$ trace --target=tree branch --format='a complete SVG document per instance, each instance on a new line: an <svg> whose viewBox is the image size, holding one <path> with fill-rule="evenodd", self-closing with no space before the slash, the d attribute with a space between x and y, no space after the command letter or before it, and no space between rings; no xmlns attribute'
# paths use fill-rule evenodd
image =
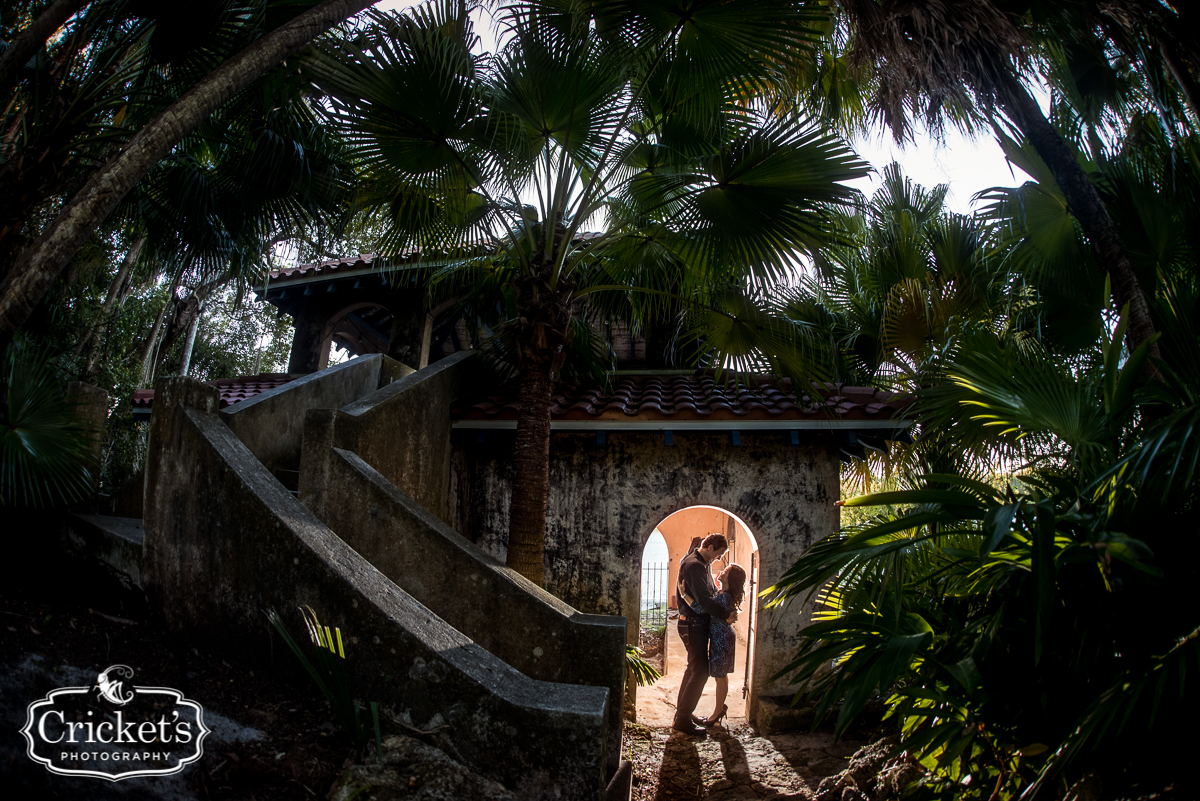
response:
<svg viewBox="0 0 1200 801"><path fill-rule="evenodd" d="M0 56L0 96L15 85L20 71L54 33L72 16L91 0L57 0L14 40Z"/></svg>
<svg viewBox="0 0 1200 801"><path fill-rule="evenodd" d="M236 54L199 82L139 132L116 156L99 169L59 214L49 228L21 253L12 269L0 285L0 349L4 348L97 225L112 211L129 190L203 120L236 93L335 24L373 4L378 0L327 0L291 20Z"/></svg>

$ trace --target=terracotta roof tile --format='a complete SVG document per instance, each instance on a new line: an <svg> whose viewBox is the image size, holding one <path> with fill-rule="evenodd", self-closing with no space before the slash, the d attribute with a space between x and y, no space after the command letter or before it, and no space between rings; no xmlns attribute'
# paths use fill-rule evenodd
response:
<svg viewBox="0 0 1200 801"><path fill-rule="evenodd" d="M251 376L236 377L205 382L218 388L220 395L219 408L225 408L253 397L261 393L281 386L303 376L304 374L267 373ZM135 409L148 409L153 407L154 389L139 389L133 395L132 404Z"/></svg>
<svg viewBox="0 0 1200 801"><path fill-rule="evenodd" d="M380 269L385 265L375 263L382 258L376 253L357 254L330 260L270 271L270 284L286 284L292 281L324 275L335 276L359 272L367 272ZM398 265L419 260L422 254L420 250L408 249L386 259L389 264ZM603 234L597 232L584 232L577 235L575 239L576 243L586 242Z"/></svg>
<svg viewBox="0 0 1200 801"><path fill-rule="evenodd" d="M889 419L899 416L908 405L908 398L868 387L827 386L831 394L823 399L806 394L798 399L792 390L790 379L777 382L762 380L750 385L731 381L717 382L709 375L616 377L608 391L594 385L559 387L552 399L551 417L555 420L649 420L668 419L691 420L764 420L813 419L832 414L844 419ZM502 391L455 409L452 416L460 420L516 420L518 404L515 385Z"/></svg>

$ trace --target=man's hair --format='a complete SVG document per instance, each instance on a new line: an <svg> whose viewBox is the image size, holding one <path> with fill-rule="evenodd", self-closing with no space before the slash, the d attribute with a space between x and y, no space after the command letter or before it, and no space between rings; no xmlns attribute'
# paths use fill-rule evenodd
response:
<svg viewBox="0 0 1200 801"><path fill-rule="evenodd" d="M725 535L718 533L713 533L704 538L700 547L703 548L715 549L719 551L728 549L728 543Z"/></svg>

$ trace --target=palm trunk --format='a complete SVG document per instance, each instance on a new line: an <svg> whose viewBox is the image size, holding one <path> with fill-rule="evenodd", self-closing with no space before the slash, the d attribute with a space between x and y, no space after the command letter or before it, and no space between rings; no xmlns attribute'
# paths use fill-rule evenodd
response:
<svg viewBox="0 0 1200 801"><path fill-rule="evenodd" d="M20 253L13 267L0 283L0 350L5 347L92 232L138 182L205 118L247 85L332 26L371 5L378 0L326 0L269 33L223 63L136 134L125 147L95 173L40 236Z"/></svg>
<svg viewBox="0 0 1200 801"><path fill-rule="evenodd" d="M1129 322L1125 343L1131 352L1152 337L1155 331L1144 289L1140 286L1126 250L1113 221L1098 192L1070 149L1042 112L1036 101L1014 76L1005 94L1004 108L1050 169L1063 192L1072 213L1079 221L1099 264L1110 276L1114 297L1119 308L1129 307ZM1151 346L1151 356L1159 357L1157 344Z"/></svg>
<svg viewBox="0 0 1200 801"><path fill-rule="evenodd" d="M1186 66L1181 63L1171 43L1160 39L1160 44L1165 64L1178 85L1185 102L1190 108L1197 121L1200 122L1200 87Z"/></svg>
<svg viewBox="0 0 1200 801"><path fill-rule="evenodd" d="M538 364L524 364L519 371L519 406L514 453L514 463L507 557L506 564L539 586L544 586L544 556L549 474L550 416L553 382L550 375L550 361L547 357Z"/></svg>
<svg viewBox="0 0 1200 801"><path fill-rule="evenodd" d="M514 470L510 508L507 565L539 586L544 586L545 533L549 479L550 414L553 386L562 363L571 316L571 285L563 280L555 290L541 277L533 278L519 279L517 287L519 382L519 406L514 452Z"/></svg>

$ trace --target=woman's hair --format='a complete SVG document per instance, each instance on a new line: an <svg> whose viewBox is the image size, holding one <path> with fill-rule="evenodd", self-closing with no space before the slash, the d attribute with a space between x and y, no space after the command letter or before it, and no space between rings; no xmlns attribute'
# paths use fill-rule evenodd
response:
<svg viewBox="0 0 1200 801"><path fill-rule="evenodd" d="M733 563L728 566L723 582L724 586L723 589L730 594L735 606L739 609L745 594L746 572L739 564Z"/></svg>

